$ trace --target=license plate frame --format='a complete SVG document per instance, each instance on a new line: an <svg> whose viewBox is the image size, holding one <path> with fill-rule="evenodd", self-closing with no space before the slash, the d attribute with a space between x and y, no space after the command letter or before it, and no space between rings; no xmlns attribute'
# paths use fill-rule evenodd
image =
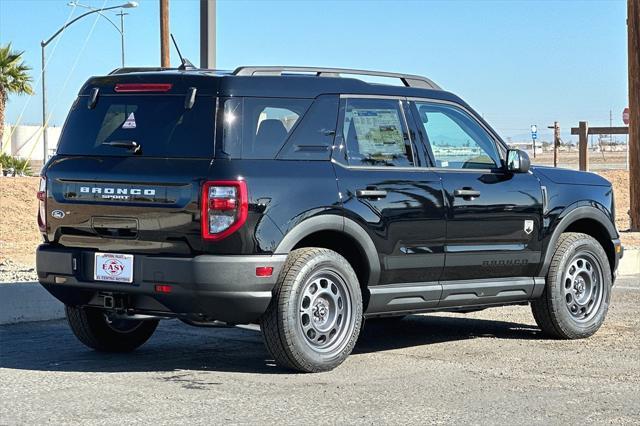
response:
<svg viewBox="0 0 640 426"><path fill-rule="evenodd" d="M129 254L95 252L94 257L94 280L97 281L121 284L132 284L134 272L134 256Z"/></svg>

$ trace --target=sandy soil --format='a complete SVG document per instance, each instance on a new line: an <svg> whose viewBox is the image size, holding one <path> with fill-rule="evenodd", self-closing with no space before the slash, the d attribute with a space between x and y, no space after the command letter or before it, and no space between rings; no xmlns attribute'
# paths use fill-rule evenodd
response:
<svg viewBox="0 0 640 426"><path fill-rule="evenodd" d="M611 170L607 171L600 171L597 173L610 181L613 185L614 189L616 209L616 225L621 235L622 242L625 247L640 247L640 232L629 232L630 224L629 210L630 206L629 181L629 172L622 170Z"/></svg>
<svg viewBox="0 0 640 426"><path fill-rule="evenodd" d="M0 178L0 210L3 214L0 218L0 282L20 277L25 279L34 278L33 269L35 265L35 249L42 240L37 225L36 218L38 206L36 197L39 181L39 177L17 177L15 178ZM629 205L628 172L621 170L610 170L597 172L613 183L616 198L617 226L621 233L623 244L627 247L640 247L640 233L623 232L629 230Z"/></svg>
<svg viewBox="0 0 640 426"><path fill-rule="evenodd" d="M39 177L22 177L10 178L0 177L0 210L3 214L0 218L0 263L4 264L8 258L15 264L35 266L35 248L42 241L37 224L37 214L38 204L36 196L39 183Z"/></svg>
<svg viewBox="0 0 640 426"><path fill-rule="evenodd" d="M612 152L598 153L590 152L588 157L590 170L594 171L606 169L626 169L627 159L627 152ZM561 151L558 155L558 167L574 168L577 169L579 166L579 159L577 149L570 151ZM553 151L548 152L537 153L535 160L531 152L529 154L532 164L547 165L553 165Z"/></svg>

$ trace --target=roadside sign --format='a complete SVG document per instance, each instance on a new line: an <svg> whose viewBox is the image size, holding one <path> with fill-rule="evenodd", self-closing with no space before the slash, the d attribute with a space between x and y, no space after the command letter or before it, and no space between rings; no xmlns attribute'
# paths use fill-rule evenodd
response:
<svg viewBox="0 0 640 426"><path fill-rule="evenodd" d="M630 119L630 111L628 107L623 110L622 117L623 122L625 125L629 125Z"/></svg>
<svg viewBox="0 0 640 426"><path fill-rule="evenodd" d="M531 136L532 140L536 140L537 138L537 126L535 125L531 125Z"/></svg>

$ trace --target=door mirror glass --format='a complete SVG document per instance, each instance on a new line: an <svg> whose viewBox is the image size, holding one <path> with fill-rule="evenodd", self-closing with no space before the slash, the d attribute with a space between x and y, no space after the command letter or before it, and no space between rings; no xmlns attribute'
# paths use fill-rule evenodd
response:
<svg viewBox="0 0 640 426"><path fill-rule="evenodd" d="M516 149L508 150L507 157L507 169L512 172L517 173L525 173L529 171L530 165L530 160L528 154L524 151Z"/></svg>

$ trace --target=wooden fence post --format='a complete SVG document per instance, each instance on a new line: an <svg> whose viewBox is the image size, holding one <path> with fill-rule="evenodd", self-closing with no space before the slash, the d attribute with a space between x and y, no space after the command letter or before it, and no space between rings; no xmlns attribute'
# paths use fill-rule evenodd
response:
<svg viewBox="0 0 640 426"><path fill-rule="evenodd" d="M640 231L640 0L628 0L628 14L627 18L628 40L628 63L629 97L630 120L629 129L629 175L631 231Z"/></svg>
<svg viewBox="0 0 640 426"><path fill-rule="evenodd" d="M589 167L588 154L588 123L582 120L579 124L579 170L584 171L588 171Z"/></svg>

